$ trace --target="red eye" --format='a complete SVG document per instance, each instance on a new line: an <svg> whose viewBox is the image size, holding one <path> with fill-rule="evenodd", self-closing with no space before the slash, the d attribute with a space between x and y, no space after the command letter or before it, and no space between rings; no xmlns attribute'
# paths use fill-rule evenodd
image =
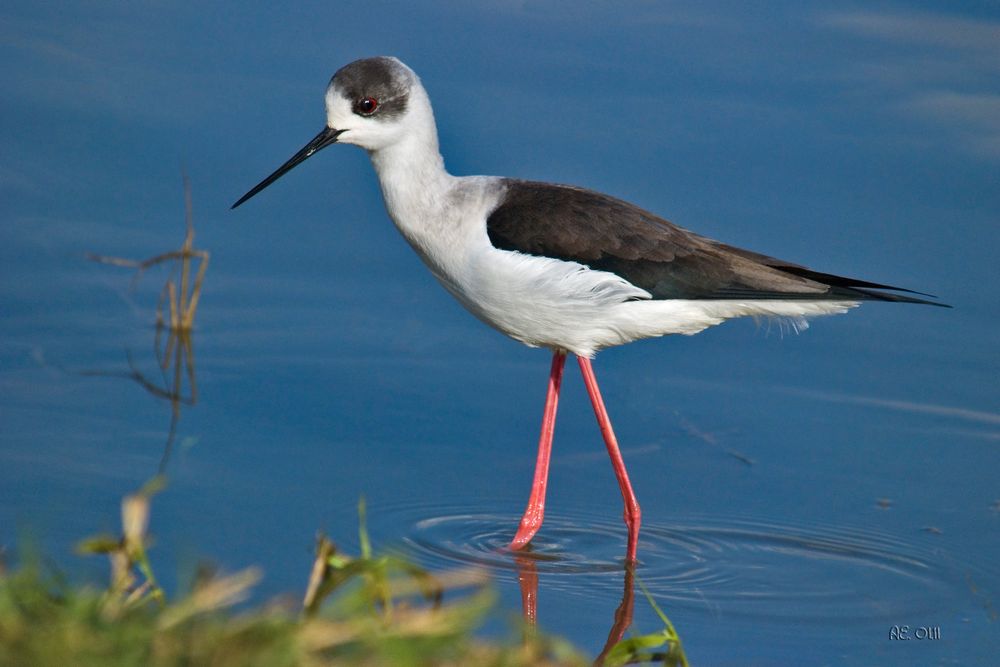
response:
<svg viewBox="0 0 1000 667"><path fill-rule="evenodd" d="M372 97L366 97L357 101L355 105L355 112L367 115L374 113L373 112L377 109L379 104L378 100Z"/></svg>

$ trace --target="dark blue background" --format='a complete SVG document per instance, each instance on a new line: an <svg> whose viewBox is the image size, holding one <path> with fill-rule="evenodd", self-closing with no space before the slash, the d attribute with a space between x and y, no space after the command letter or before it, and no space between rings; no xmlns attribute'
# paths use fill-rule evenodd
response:
<svg viewBox="0 0 1000 667"><path fill-rule="evenodd" d="M139 258L176 248L183 236L182 169L191 177L198 245L212 252L194 339L199 401L181 415L168 489L153 503L154 562L169 581L204 556L230 569L261 563L267 572L261 595L303 588L316 528L356 551L356 501L366 494L377 544L406 546L420 520L465 512L499 517L495 529L513 528L529 488L548 359L483 327L440 289L389 223L365 153L352 148L331 148L234 213L227 207L322 128L322 93L333 70L360 56L395 54L420 73L435 105L445 162L454 174L498 174L585 185L634 202L702 234L824 270L939 294L956 309L870 304L846 316L819 320L802 336L743 320L692 337L647 341L601 354L595 363L651 535L643 565L696 663L845 664L983 663L997 651L999 413L997 355L1000 177L1000 14L992 3L903 3L830 7L825 3L475 3L323 2L249 9L242 3L12 3L0 11L0 216L0 542L13 546L21 529L37 536L58 561L99 573L104 563L73 560L72 542L101 528L116 529L118 500L155 472L169 424L170 408L125 379L88 376L87 371L126 372L125 351L154 376L152 321L163 272L153 271L129 292L129 272L84 261L86 251ZM549 504L552 525L603 526L620 541L620 501L576 368L569 366L557 432ZM596 653L610 625L621 580L542 574L540 623ZM655 579L673 556L655 545L658 528L765 526L737 552L703 559L729 587L697 589ZM838 560L810 547L792 558L759 535L835 536L845 532L914 562L919 574L858 555ZM741 565L760 558L762 589L777 591L757 607L745 601ZM889 643L889 627L941 625L940 642ZM833 614L821 598L795 596L798 580L846 594ZM512 576L497 571L503 610L519 608ZM655 630L654 614L639 600L636 630ZM566 550L618 549L570 542Z"/></svg>

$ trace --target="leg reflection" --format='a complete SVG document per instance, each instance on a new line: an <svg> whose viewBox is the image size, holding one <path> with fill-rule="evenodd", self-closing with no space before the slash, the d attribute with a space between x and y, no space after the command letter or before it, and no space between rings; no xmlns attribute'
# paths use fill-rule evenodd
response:
<svg viewBox="0 0 1000 667"><path fill-rule="evenodd" d="M624 584L622 597L614 615L614 621L605 644L601 652L594 661L595 666L603 665L606 658L611 649L622 640L626 631L632 624L634 609L634 582L635 570L634 563L627 563L625 567Z"/></svg>
<svg viewBox="0 0 1000 667"><path fill-rule="evenodd" d="M613 647L624 639L625 633L632 624L634 611L634 588L635 568L633 563L628 563L624 570L622 598L614 613L613 620L606 642L601 652L594 661L594 665L602 665ZM517 576L521 595L522 615L530 628L535 628L538 618L539 578L536 558L524 553L512 553L517 571Z"/></svg>
<svg viewBox="0 0 1000 667"><path fill-rule="evenodd" d="M535 626L537 619L538 583L537 563L535 559L516 552L514 556L521 596L522 614L528 625Z"/></svg>

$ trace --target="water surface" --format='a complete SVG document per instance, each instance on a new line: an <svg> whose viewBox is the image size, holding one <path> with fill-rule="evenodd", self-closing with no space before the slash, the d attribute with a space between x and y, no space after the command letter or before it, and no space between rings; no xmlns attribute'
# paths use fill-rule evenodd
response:
<svg viewBox="0 0 1000 667"><path fill-rule="evenodd" d="M484 631L501 634L505 616L519 614L524 571L538 574L538 623L595 654L602 648L626 588L620 497L581 382L569 366L556 431L547 520L530 553L519 560L504 551L529 490L549 356L491 332L451 301L390 226L364 154L332 148L233 214L227 206L319 130L322 88L336 66L374 52L397 53L418 70L435 100L447 164L458 173L495 173L580 183L630 199L706 234L815 267L939 293L955 310L873 303L795 335L769 323L733 322L695 337L647 341L600 354L595 365L644 514L637 576L671 618L694 664L985 664L997 651L1000 404L997 345L998 159L992 121L974 113L973 98L996 96L995 44L977 38L998 20L958 8L932 36L925 13L902 6L880 15L776 5L768 17L720 4L622 16L590 8L574 19L546 4L464 11L446 4L402 12L349 4L277 16L177 9L79 6L54 19L31 3L5 9L5 78L0 255L0 541L10 547L25 530L66 568L103 577L104 563L71 555L76 539L116 527L119 500L166 464L170 485L153 503L154 565L172 586L205 557L230 570L258 563L267 573L259 597L304 589L316 529L356 552L357 500L366 496L373 539L437 570L475 562L490 569L501 594L500 610ZM155 309L166 274L153 269L131 290L131 272L86 261L85 252L143 258L177 247L183 238L182 163L191 177L198 245L213 253L190 346L196 396L184 369L179 417L157 391L175 378L157 367ZM940 628L940 640L889 640L892 627ZM655 631L656 615L637 591L633 630Z"/></svg>

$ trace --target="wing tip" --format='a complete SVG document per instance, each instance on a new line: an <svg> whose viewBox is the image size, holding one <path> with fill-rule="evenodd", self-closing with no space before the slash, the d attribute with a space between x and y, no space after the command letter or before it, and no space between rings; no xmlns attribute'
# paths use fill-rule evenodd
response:
<svg viewBox="0 0 1000 667"><path fill-rule="evenodd" d="M938 299L937 296L911 290L886 286L877 288L842 288L863 295L869 300L892 302L920 304L952 309L953 305L939 301L933 301L929 299ZM900 294L896 293L875 291L875 289L883 289L892 290L898 292L905 292L906 294ZM920 298L913 296L908 296L907 294L913 294L928 298Z"/></svg>

